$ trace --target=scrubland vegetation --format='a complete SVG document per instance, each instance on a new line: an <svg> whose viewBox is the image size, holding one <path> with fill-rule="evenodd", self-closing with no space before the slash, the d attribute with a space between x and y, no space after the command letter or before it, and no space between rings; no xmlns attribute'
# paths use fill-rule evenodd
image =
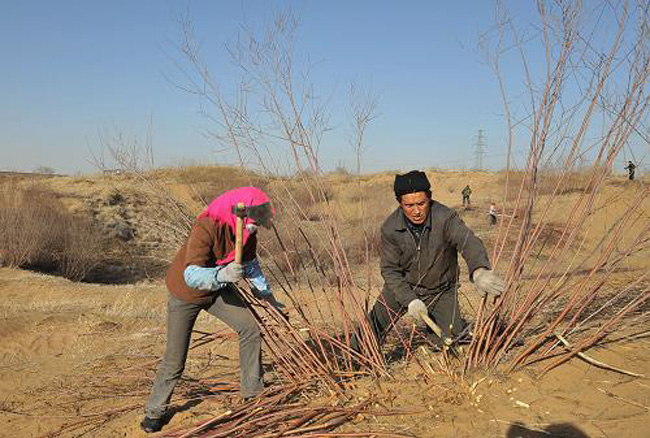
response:
<svg viewBox="0 0 650 438"><path fill-rule="evenodd" d="M35 269L56 273L73 280L82 280L104 259L105 241L103 234L90 215L77 215L67 209L65 205L58 198L58 194L42 185L30 183L28 187L21 187L15 184L4 184L0 190L0 203L3 207L0 211L0 262L6 266Z"/></svg>
<svg viewBox="0 0 650 438"><path fill-rule="evenodd" d="M184 238L193 219L212 198L232 186L255 185L269 193L277 212L274 229L261 235L259 256L277 294L292 306L290 321L240 288L263 331L265 351L273 384L264 398L216 417L196 428L170 431L165 437L269 436L268 429L295 437L312 437L356 419L367 432L346 436L431 436L424 425L438 426L437 412L446 412L454 424L454 407L465 403L464 421L474 428L462 436L478 436L472 421L489 408L489 421L498 422L499 401L517 409L530 409L527 419L540 424L532 431L511 420L506 436L558 432L544 418L561 405L570 421L577 402L566 403L565 388L581 395L606 381L602 374L590 379L586 370L561 376L552 390L542 390L549 375L604 346L617 351L631 350L630 362L642 372L599 363L619 379L603 391L590 416L608 413L613 400L628 400L611 392L619 384L636 397L640 383L629 379L647 377L646 349L627 342L644 342L650 320L650 193L647 179L629 181L617 172L617 162L632 142L643 142L648 102L644 87L650 74L647 46L648 13L646 5L607 2L583 12L581 2L538 2L539 23L532 26L535 37L527 41L497 1L495 33L483 49L500 85L507 129L507 161L502 172L428 171L435 199L455 209L486 244L495 271L506 280L506 291L496 300L477 294L463 271L458 290L463 316L471 325L472 336L461 350L432 353L433 346L407 318L400 319L385 346L376 343L365 315L382 285L378 267L379 225L396 206L392 193L393 172L369 174L324 173L317 153L329 119L307 73L299 75L292 50L298 22L292 15L280 13L263 35L243 35L227 49L246 87L229 96L203 59L190 20L182 21L183 87L199 99L207 120L215 125L215 140L239 159L241 166L229 168L214 166L156 169L136 157L136 148L119 135L106 144L122 173L75 178L53 177L39 183L17 178L1 182L0 259L2 265L35 269L82 280L127 283L161 279L167 262ZM135 351L121 357L119 352L100 359L137 382L137 392L109 376L105 396L143 397L156 360L143 363ZM361 169L365 131L373 118L376 103L370 94L351 94L354 124L352 144ZM107 420L100 413L67 423L50 436L99 429ZM514 376L529 392L541 395L529 403L516 399L511 386L503 397L493 395ZM633 418L635 436L646 436L648 397L627 403L641 410ZM500 68L513 51L523 66L513 91ZM195 370L198 374L220 360L232 347L212 348ZM185 382L180 397L186 403L202 399L200 382ZM224 333L200 330L195 339L195 347L223 341ZM527 50L537 51L544 67L532 75L526 61ZM617 435L616 427L580 417L603 436ZM460 208L460 190L468 183L473 189L471 210ZM78 410L92 408L98 399L87 394L70 402ZM139 403L125 403L107 414L111 420L139 408ZM497 226L488 227L487 207L494 201L500 214ZM519 146L525 150L525 164L515 169L509 158ZM234 389L230 382L215 382L210 396ZM137 307L124 302L110 311L137 315ZM393 425L376 420L376 415L396 415L401 419ZM404 409L415 406L427 413L416 421ZM593 14L615 18L607 30ZM564 436L584 436L578 429L563 429ZM351 348L352 334L359 340L358 348ZM492 434L505 435L498 424ZM524 95L517 107L512 98ZM454 425L446 435L458 435Z"/></svg>
<svg viewBox="0 0 650 438"><path fill-rule="evenodd" d="M110 375L116 370L139 377L137 385L109 378L110 384L100 384L91 376L60 381L56 386L67 388L64 400L84 412L114 410L97 403L98 397L140 397L136 400L119 402L120 410L109 415L115 427L138 429L139 403L143 403L157 359L164 344L161 334L152 342L153 333L164 333L164 287L162 280L166 264L175 250L176 241L165 236L166 229L186 230L185 219L156 213L165 208L181 208L190 217L199 213L206 200L231 187L230 183L257 185L270 192L294 198L300 210L286 211L278 201L276 231L262 231L260 256L276 292L290 305L295 330L307 326L320 331L324 343L349 320L340 309L353 309L352 298L344 293L327 232L334 217L361 309L371 305L382 284L378 269L378 227L384 218L396 205L392 192L393 172L362 175L324 175L318 183L305 184L304 178L265 178L233 168L188 167L177 169L159 169L143 174L149 182L136 175L89 175L82 177L55 177L35 182L24 178L3 180L1 184L7 205L2 214L7 215L1 241L14 243L1 246L3 264L94 282L129 284L128 289L97 293L92 290L59 298L56 291L36 294L34 301L2 306L4 320L13 322L17 315L47 315L42 327L58 327L75 308L81 315L74 325L79 331L75 356ZM444 427L446 407L469 413L476 403L477 389L486 384L481 369L463 373L463 362L456 358L419 349L429 345L426 338L414 333L410 320L404 319L382 349L386 359L377 381L384 387L380 400L397 400L392 410L408 409L422 393L421 378L433 390L427 403L437 402L437 417L427 424ZM428 171L436 199L457 210L493 253L498 244L499 227L489 228L486 212L490 202L496 201L500 211L513 212L513 207L499 204L505 175L497 172ZM608 276L592 276L596 280L608 279L584 310L598 326L615 317L621 306L647 288L646 281L648 249L642 248ZM602 186L593 221L578 233L585 254L601 254L602 230L614 226L621 211L644 189L646 181L626 182L624 175L609 175ZM563 239L565 224L579 191L589 186L589 178L575 174L576 191L569 191L558 196L520 281L524 286L535 281L539 267L552 257L552 248ZM192 353L188 373L215 380L215 365L229 355L221 343L229 337L225 326L215 332L212 319L201 319L194 343L203 353ZM272 382L283 381L288 391L299 391L286 399L267 399L283 403L315 389L296 386L284 375L290 368L310 372L309 368L283 363L283 345L266 345ZM612 338L637 335L647 323L647 305L639 305L624 318ZM539 310L524 339L532 337L561 314L568 300L562 297ZM482 302L467 280L462 261L460 301L464 317L472 322ZM233 387L237 364L216 369L226 382L214 385L212 414L218 412ZM586 258L572 269L566 288L569 292L592 274L598 260ZM85 275L73 277L58 262L64 250L73 252ZM194 399L205 387L183 381L175 400ZM560 280L566 265L579 249L575 247L547 273L554 282ZM461 209L460 190L468 183L474 187L471 209ZM352 393L376 398L378 392L361 377ZM260 313L268 326L268 335L291 336L267 315ZM511 217L518 227L524 219L523 212L500 216L498 226L505 226ZM501 257L506 261L511 259L517 236L510 236ZM509 391L513 384L490 379L491 392ZM69 219L87 227L70 235L76 242L66 240L61 233L74 229ZM309 192L317 184L326 190L326 199L315 199ZM101 416L89 416L84 424L102 429ZM24 294L34 280L23 278L15 292ZM623 245L643 224L630 227L619 243ZM102 335L105 351L85 342ZM373 362L362 362L360 377L372 369ZM358 430L377 425L347 425L342 430ZM180 424L193 424L193 416L179 415ZM21 354L4 359L11 364L21 364ZM403 414L394 424L408 424L410 416ZM536 385L525 374L521 386ZM623 366L641 372L637 361ZM84 431L71 426L71 436ZM604 352L588 353L602 360ZM133 418L134 426L124 425L127 418ZM512 351L522 351L521 339ZM606 361L621 366L615 356ZM642 210L647 217L647 199ZM547 190L540 199L552 196ZM340 346L343 359L347 350ZM343 361L340 372L347 372ZM535 209L534 218L542 213Z"/></svg>

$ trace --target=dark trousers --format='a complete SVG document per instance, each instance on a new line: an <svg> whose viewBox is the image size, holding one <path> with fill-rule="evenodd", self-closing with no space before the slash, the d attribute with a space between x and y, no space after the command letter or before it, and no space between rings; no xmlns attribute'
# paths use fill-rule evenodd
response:
<svg viewBox="0 0 650 438"><path fill-rule="evenodd" d="M204 305L186 302L175 298L172 294L168 294L167 311L167 340L165 356L158 369L150 396L146 404L145 413L149 418L160 418L164 414L174 389L184 370L193 327L200 311L204 310L223 321L239 334L239 351L241 396L246 397L257 395L263 390L261 352L261 334L257 322L236 291L226 286L217 296L212 303Z"/></svg>
<svg viewBox="0 0 650 438"><path fill-rule="evenodd" d="M464 324L460 315L456 291L455 287L454 289L442 292L418 296L428 307L429 316L439 325L443 332L448 337L452 337L458 335L462 331ZM392 292L384 288L381 294L378 298L368 316L372 329L379 343L382 344L388 332L394 325L407 311L407 306L400 305ZM432 335L436 341L440 341L436 335Z"/></svg>
<svg viewBox="0 0 650 438"><path fill-rule="evenodd" d="M470 196L468 195L463 195L462 198L462 204L463 206L468 205L468 206L471 205L470 198Z"/></svg>

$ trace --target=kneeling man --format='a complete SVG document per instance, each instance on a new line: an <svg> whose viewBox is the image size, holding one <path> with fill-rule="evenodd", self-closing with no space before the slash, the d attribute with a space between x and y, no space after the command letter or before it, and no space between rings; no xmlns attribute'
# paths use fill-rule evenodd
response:
<svg viewBox="0 0 650 438"><path fill-rule="evenodd" d="M459 311L457 295L459 277L458 252L467 262L470 281L474 283L479 291L497 296L501 294L505 287L504 282L492 272L486 249L482 241L468 228L455 211L432 199L430 184L424 172L412 171L395 177L394 188L396 198L399 205L381 226L381 273L385 283L382 293L369 314L369 319L377 339L381 344L387 332L397 320L407 312L416 319L422 321L428 316L442 329L443 338L452 338L460 333L463 325Z"/></svg>

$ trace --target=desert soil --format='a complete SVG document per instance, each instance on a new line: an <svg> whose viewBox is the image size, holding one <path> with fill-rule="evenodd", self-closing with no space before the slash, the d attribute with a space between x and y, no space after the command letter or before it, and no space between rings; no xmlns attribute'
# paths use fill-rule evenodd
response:
<svg viewBox="0 0 650 438"><path fill-rule="evenodd" d="M60 278L3 267L0 271L0 398L0 437L15 438L45 437L61 430L60 437L144 437L138 426L157 361L164 349L166 287L159 281L132 285L100 285L75 283ZM412 413L389 417L360 417L343 427L345 431L381 430L408 433L420 437L539 437L642 438L650 436L650 381L602 370L575 359L540 378L533 367L508 376L476 375L461 381L441 372L427 372L414 358L393 362L390 376L379 380L361 379L354 394L361 398L376 394L380 406L407 410ZM235 393L213 391L211 397L205 398L205 388L217 382L236 383L238 372L236 340L222 323L203 314L196 328L202 332L219 334L214 341L190 352L185 378L174 400L177 411L168 427L189 426L222 412L238 401ZM587 354L612 365L650 377L650 339L641 337L628 341L621 341L590 350ZM437 354L421 350L417 353L420 364L435 363Z"/></svg>

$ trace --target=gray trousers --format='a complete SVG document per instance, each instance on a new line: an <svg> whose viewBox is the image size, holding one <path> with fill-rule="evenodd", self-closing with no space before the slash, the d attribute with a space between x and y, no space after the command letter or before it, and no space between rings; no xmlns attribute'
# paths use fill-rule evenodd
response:
<svg viewBox="0 0 650 438"><path fill-rule="evenodd" d="M259 327L254 317L235 290L225 286L215 297L214 302L203 305L185 302L168 293L167 310L167 339L165 356L158 369L150 396L145 407L146 417L159 418L163 416L174 389L184 370L193 327L200 311L204 310L223 321L239 335L240 380L242 397L256 396L263 390L261 354L261 336Z"/></svg>
<svg viewBox="0 0 650 438"><path fill-rule="evenodd" d="M452 336L457 335L462 331L464 323L461 318L456 294L453 289L436 294L417 296L427 305L429 315L440 327L446 336ZM379 343L382 344L387 333L393 326L407 311L407 307L399 304L394 294L390 291L384 288L381 294L378 298L368 316L373 331ZM431 333L434 338L438 343L442 341L427 327L427 332Z"/></svg>

